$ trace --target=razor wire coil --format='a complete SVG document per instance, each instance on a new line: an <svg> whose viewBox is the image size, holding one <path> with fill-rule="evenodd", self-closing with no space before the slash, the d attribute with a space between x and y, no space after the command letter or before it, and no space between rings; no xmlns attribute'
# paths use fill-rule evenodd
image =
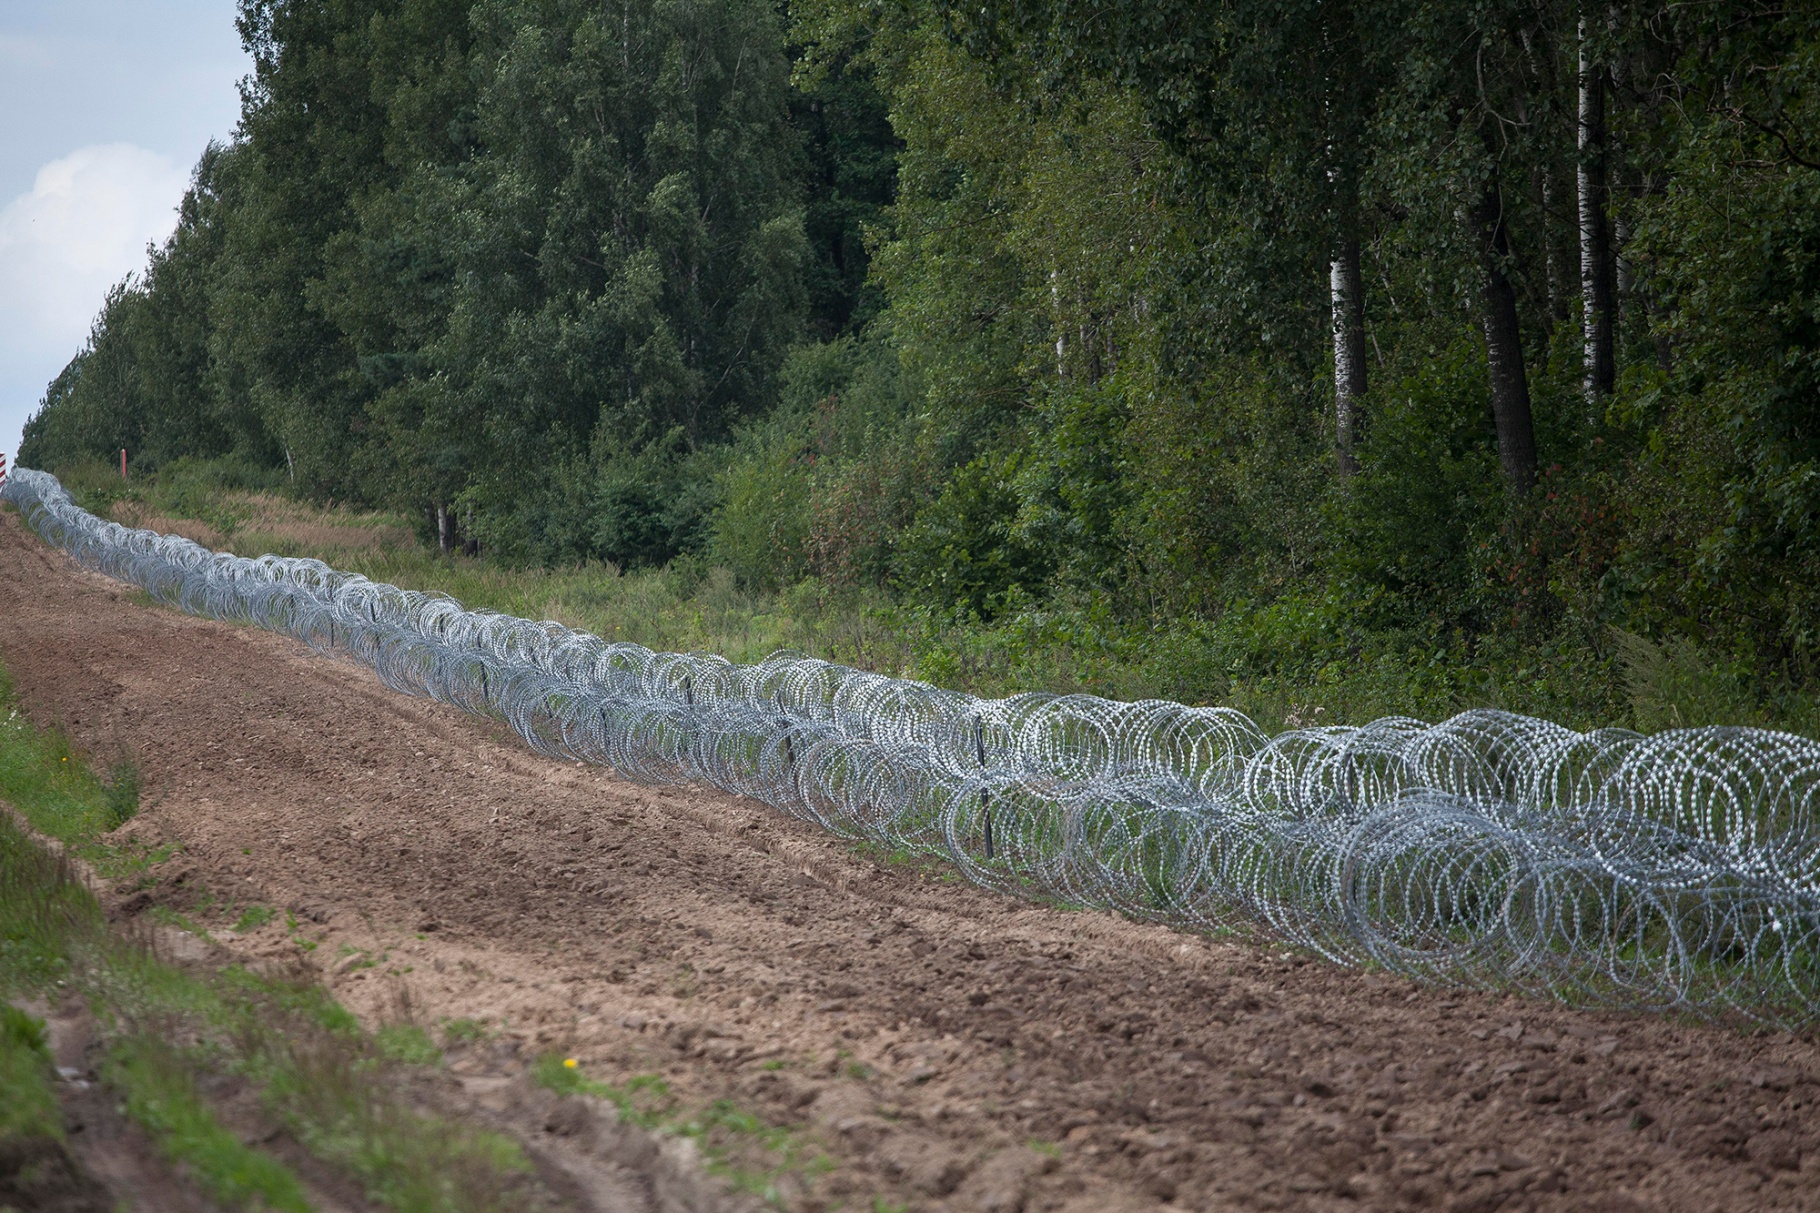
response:
<svg viewBox="0 0 1820 1213"><path fill-rule="evenodd" d="M1371 965L1442 986L1513 990L1588 1005L1669 1009L1803 1027L1820 1016L1820 743L1790 734L1750 728L1691 728L1647 736L1613 728L1581 733L1544 720L1481 709L1432 725L1406 718L1267 733L1235 709L1030 693L992 701L785 652L745 666L705 653L663 653L542 622L468 609L444 595L396 588L310 560L213 552L184 538L125 527L84 512L49 474L16 467L0 489L39 534L81 563L193 615L257 625L370 667L388 687L504 721L540 754L605 766L644 783L703 781L847 836L949 861L985 888L1105 908L1198 931L1262 931L1346 965Z"/></svg>

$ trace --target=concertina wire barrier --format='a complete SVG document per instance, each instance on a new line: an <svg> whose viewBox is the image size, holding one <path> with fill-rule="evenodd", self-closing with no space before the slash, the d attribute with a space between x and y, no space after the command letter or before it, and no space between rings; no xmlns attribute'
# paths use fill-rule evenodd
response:
<svg viewBox="0 0 1820 1213"><path fill-rule="evenodd" d="M1099 908L1198 931L1264 933L1346 965L1370 965L1434 984L1539 994L1583 1005L1673 1010L1801 1028L1820 1011L1820 743L1752 728L1692 728L1648 736L1611 728L1583 734L1544 720L1482 709L1434 725L1395 716L1358 727L1299 728L1271 737L1235 709L1038 693L991 701L785 652L746 666L710 654L658 652L545 623L463 608L449 597L372 582L313 560L215 553L184 538L124 527L81 510L53 476L19 467L0 490L39 534L83 564L193 615L257 625L370 667L391 688L506 722L542 755L602 765L649 784L704 781L849 837L952 862L976 885Z"/></svg>

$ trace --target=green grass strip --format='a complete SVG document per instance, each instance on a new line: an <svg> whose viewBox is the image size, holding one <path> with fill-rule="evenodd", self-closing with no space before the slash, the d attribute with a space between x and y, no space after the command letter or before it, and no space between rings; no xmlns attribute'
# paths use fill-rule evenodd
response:
<svg viewBox="0 0 1820 1213"><path fill-rule="evenodd" d="M111 781L105 783L75 751L60 730L35 728L16 702L9 675L0 669L0 797L13 805L38 832L70 845L87 843L128 820L138 809L140 775L130 762L117 763Z"/></svg>
<svg viewBox="0 0 1820 1213"><path fill-rule="evenodd" d="M179 1052L150 1037L139 1034L119 1042L110 1053L102 1078L123 1094L128 1115L148 1129L168 1158L187 1167L200 1186L221 1203L244 1209L268 1208L283 1213L309 1213L310 1207L299 1179L282 1163L245 1145L220 1125L198 1095L188 1067Z"/></svg>
<svg viewBox="0 0 1820 1213"><path fill-rule="evenodd" d="M398 1213L489 1213L528 1208L525 1178L533 1171L517 1144L505 1137L414 1110L398 1096L392 1084L401 1067L441 1065L441 1053L422 1029L398 1024L366 1034L355 1017L314 982L269 979L234 965L203 976L170 964L109 930L99 904L66 859L50 855L10 817L0 813L0 994L32 994L63 982L91 999L110 1043L102 1077L168 1156L223 1205L245 1209L307 1210L302 1182L278 1160L241 1142L217 1121L196 1086L200 1075L230 1071L256 1084L266 1107L314 1157L360 1182L371 1200ZM0 798L12 804L32 828L59 841L110 877L148 866L157 855L126 855L101 837L136 812L140 788L137 769L123 761L105 779L97 776L59 731L33 727L15 700L4 670L0 670ZM21 1133L50 1134L60 1123L47 1059L34 1052L29 1019L0 1023L0 1137L16 1119ZM248 909L238 921L271 917Z"/></svg>
<svg viewBox="0 0 1820 1213"><path fill-rule="evenodd" d="M52 1064L45 1037L45 1024L8 1004L0 1007L0 1141L39 1138L62 1139L63 1131L60 1110L51 1085Z"/></svg>
<svg viewBox="0 0 1820 1213"><path fill-rule="evenodd" d="M100 906L65 859L50 855L9 816L0 812L0 989L10 995L38 992L72 978L118 1023L121 1007L153 995L156 1001L194 1005L203 1000L191 980L108 931ZM181 1059L152 1035L126 1030L113 1042L102 1077L122 1095L127 1114L147 1128L167 1156L187 1167L199 1185L224 1204L240 1208L308 1213L302 1184L284 1164L243 1144L220 1124L201 1100ZM125 763L111 785L97 777L56 730L38 730L19 711L4 671L0 671L0 793L34 828L79 851L95 848L99 834L118 825L137 807L138 777ZM0 1136L61 1137L61 1116L52 1087L42 1024L9 1006L0 1011Z"/></svg>

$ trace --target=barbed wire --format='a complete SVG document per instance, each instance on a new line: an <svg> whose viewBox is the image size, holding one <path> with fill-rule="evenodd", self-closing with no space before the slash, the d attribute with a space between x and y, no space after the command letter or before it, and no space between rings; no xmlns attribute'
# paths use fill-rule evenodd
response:
<svg viewBox="0 0 1820 1213"><path fill-rule="evenodd" d="M1 490L39 534L83 564L193 615L256 625L372 668L388 687L504 721L541 754L602 765L645 783L707 782L850 837L953 862L970 881L995 890L1109 909L1198 931L1263 932L1346 965L1370 965L1439 985L1520 991L1586 1005L1670 1009L1804 1027L1820 1012L1820 744L1791 734L1746 728L1683 729L1648 737L1616 728L1580 733L1540 719L1481 709L1432 725L1405 717L1268 734L1234 709L1032 693L992 701L786 652L743 666L712 654L660 652L380 583L311 560L215 553L186 539L106 522L79 508L52 475L18 467Z"/></svg>

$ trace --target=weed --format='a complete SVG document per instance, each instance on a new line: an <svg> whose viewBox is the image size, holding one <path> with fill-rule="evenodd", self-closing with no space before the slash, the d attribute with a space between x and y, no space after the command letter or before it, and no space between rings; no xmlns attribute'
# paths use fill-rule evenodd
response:
<svg viewBox="0 0 1820 1213"><path fill-rule="evenodd" d="M9 1048L35 1054L48 1064L50 1057L47 1028L45 1023L14 1006L7 1004L0 1007L0 1043Z"/></svg>
<svg viewBox="0 0 1820 1213"><path fill-rule="evenodd" d="M137 764L129 759L113 763L109 779L102 787L104 830L111 831L131 820L139 811L143 787L143 776Z"/></svg>
<svg viewBox="0 0 1820 1213"><path fill-rule="evenodd" d="M51 1064L44 1024L14 1006L0 1006L0 1141L35 1138L61 1139L63 1133L60 1112L50 1084Z"/></svg>
<svg viewBox="0 0 1820 1213"><path fill-rule="evenodd" d="M788 1172L810 1179L832 1168L832 1163L791 1128L772 1124L728 1100L717 1100L693 1110L684 1107L661 1076L637 1075L619 1087L586 1077L577 1059L550 1054L539 1058L532 1067L532 1080L559 1094L597 1097L614 1105L623 1120L647 1129L692 1139L709 1161L709 1169L739 1189L773 1203L780 1201L779 1180Z"/></svg>
<svg viewBox="0 0 1820 1213"><path fill-rule="evenodd" d="M253 906L245 910L238 918L232 929L239 934L256 930L270 923L276 917L276 911L269 907Z"/></svg>
<svg viewBox="0 0 1820 1213"><path fill-rule="evenodd" d="M292 943L305 953L313 952L319 945L320 941L310 939L303 934L302 926L294 913L287 911L285 917L287 935ZM360 950L343 944L341 955L351 955Z"/></svg>
<svg viewBox="0 0 1820 1213"><path fill-rule="evenodd" d="M180 930L204 940L211 938L207 930L183 913L164 905L153 905L147 912L150 919L160 925Z"/></svg>
<svg viewBox="0 0 1820 1213"><path fill-rule="evenodd" d="M461 1045L478 1043L490 1038L492 1034L485 1024L472 1018L457 1018L444 1021L441 1026L445 1041L450 1045Z"/></svg>
<svg viewBox="0 0 1820 1213"><path fill-rule="evenodd" d="M56 729L37 729L18 709L12 695L10 680L0 673L0 796L10 802L36 831L81 849L85 855L94 849L94 836L113 828L108 789L76 755L68 738Z"/></svg>
<svg viewBox="0 0 1820 1213"><path fill-rule="evenodd" d="M434 1066L441 1063L442 1055L427 1031L416 1024L394 1024L381 1027L374 1033L375 1043L381 1056L390 1061L419 1066Z"/></svg>
<svg viewBox="0 0 1820 1213"><path fill-rule="evenodd" d="M519 1179L531 1170L518 1147L506 1138L411 1109L401 1101L380 1095L384 1081L382 1046L376 1044L370 1053L329 1032L249 1021L239 1046L261 1073L266 1104L313 1155L358 1181L370 1199L399 1213L436 1213L524 1208ZM423 1042L394 1032L389 1038L419 1048Z"/></svg>

